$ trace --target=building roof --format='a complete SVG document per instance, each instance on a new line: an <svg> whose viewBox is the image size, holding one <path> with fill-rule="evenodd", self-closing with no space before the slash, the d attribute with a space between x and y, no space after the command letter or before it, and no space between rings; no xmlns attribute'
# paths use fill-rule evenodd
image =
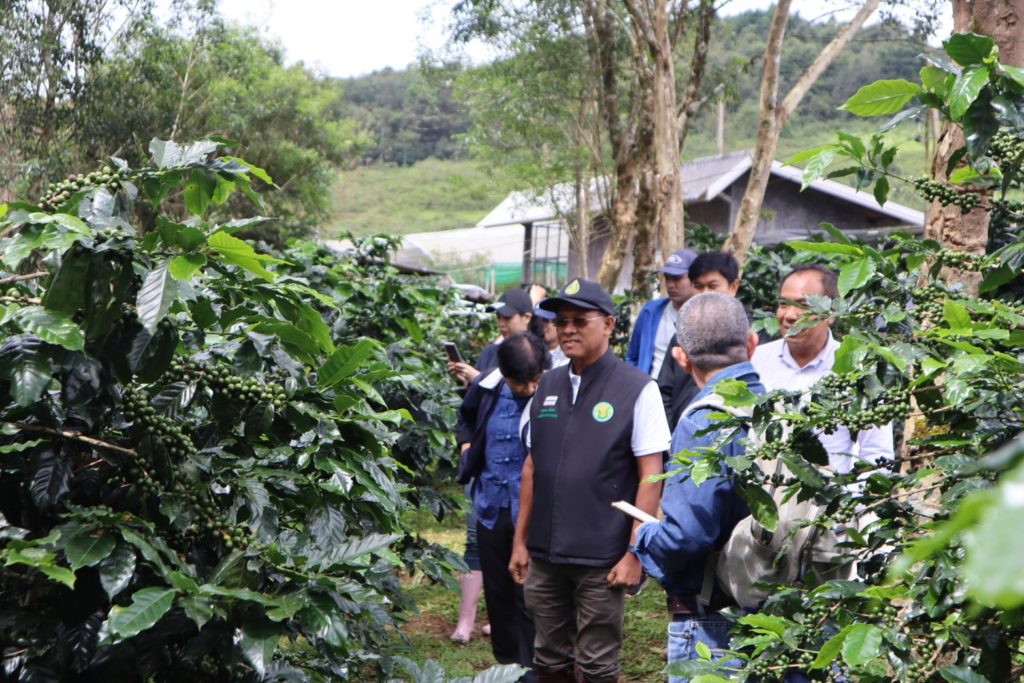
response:
<svg viewBox="0 0 1024 683"><path fill-rule="evenodd" d="M752 159L750 151L740 151L724 155L700 158L682 165L680 171L685 204L709 203L724 192L751 169ZM528 192L512 192L497 206L476 224L485 228L559 220L561 216L572 212L574 206L572 185L567 183L552 187L543 194ZM880 206L872 194L860 191L837 181L824 179L811 182L806 190L821 192L892 218L900 225L924 226L924 213L892 201ZM799 184L803 183L803 170L774 161L771 172L773 176ZM603 211L600 202L595 198L588 209L593 213ZM592 185L592 189L603 188L608 184L604 178ZM600 192L591 192L592 197L600 196Z"/></svg>

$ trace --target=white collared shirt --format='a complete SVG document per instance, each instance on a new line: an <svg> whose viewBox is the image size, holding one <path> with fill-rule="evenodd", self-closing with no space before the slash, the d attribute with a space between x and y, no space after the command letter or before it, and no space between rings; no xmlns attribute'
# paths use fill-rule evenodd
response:
<svg viewBox="0 0 1024 683"><path fill-rule="evenodd" d="M827 343L816 357L802 367L793 358L783 338L757 347L751 361L768 391L781 390L806 392L814 383L832 371L836 351L840 345L829 332ZM830 435L819 433L818 438L829 455L830 464L836 472L845 473L851 471L854 457L873 463L880 458L892 458L894 453L892 425L860 431L854 443L848 428L840 426Z"/></svg>
<svg viewBox="0 0 1024 683"><path fill-rule="evenodd" d="M679 312L670 300L668 301L663 310L654 339L654 346L650 376L656 380L658 377L673 337L676 333L676 328Z"/></svg>

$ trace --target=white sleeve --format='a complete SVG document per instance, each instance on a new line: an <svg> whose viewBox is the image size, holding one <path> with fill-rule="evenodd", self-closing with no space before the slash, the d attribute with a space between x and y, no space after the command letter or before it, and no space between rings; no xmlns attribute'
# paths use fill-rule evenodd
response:
<svg viewBox="0 0 1024 683"><path fill-rule="evenodd" d="M633 425L631 444L634 455L638 457L669 451L671 441L671 436L660 392L656 383L652 380L648 382L638 397L634 406Z"/></svg>
<svg viewBox="0 0 1024 683"><path fill-rule="evenodd" d="M530 419L530 414L533 397L531 397L525 406L521 415L519 427L519 432L528 453L531 448Z"/></svg>
<svg viewBox="0 0 1024 683"><path fill-rule="evenodd" d="M881 458L892 459L894 455L894 441L892 424L886 425L860 431L857 438L858 456L860 460L872 463L876 462Z"/></svg>

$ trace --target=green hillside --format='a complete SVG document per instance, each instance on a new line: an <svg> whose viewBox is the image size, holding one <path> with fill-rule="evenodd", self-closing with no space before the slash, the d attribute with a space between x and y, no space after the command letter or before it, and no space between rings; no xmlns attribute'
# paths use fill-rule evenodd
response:
<svg viewBox="0 0 1024 683"><path fill-rule="evenodd" d="M490 174L479 163L469 160L446 160L428 159L409 166L383 164L342 171L334 185L335 217L326 230L330 237L349 230L358 235L377 233L402 234L470 227L475 224L511 191L519 188L501 184L509 182L499 174ZM803 124L797 118L786 129L780 141L778 158L785 159L797 151L833 142L837 126L818 122ZM906 166L904 172L911 176L924 172L923 146L912 139L916 132L911 125L902 130L908 141L901 158ZM684 151L684 161L716 153L713 132L695 135L690 138ZM728 151L753 148L757 130L740 127L731 127L727 121L726 143ZM921 209L919 200L903 186L895 184L892 200ZM843 127L848 132L870 133L875 127L869 121Z"/></svg>
<svg viewBox="0 0 1024 683"><path fill-rule="evenodd" d="M328 226L328 234L336 235L347 230L359 235L375 233L401 234L471 227L504 198L511 188L498 186L499 180L490 178L484 169L475 161L427 159L408 166L384 164L341 171L334 187L335 218Z"/></svg>

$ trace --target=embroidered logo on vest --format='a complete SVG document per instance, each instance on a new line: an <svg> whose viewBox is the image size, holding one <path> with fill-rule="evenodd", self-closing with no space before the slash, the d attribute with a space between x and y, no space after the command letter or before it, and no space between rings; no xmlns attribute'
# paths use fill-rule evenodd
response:
<svg viewBox="0 0 1024 683"><path fill-rule="evenodd" d="M568 295L574 295L580 291L580 283L578 279L574 280L565 287L564 293Z"/></svg>
<svg viewBox="0 0 1024 683"><path fill-rule="evenodd" d="M609 402L600 402L593 407L592 414L594 420L600 423L608 422L614 416L614 408Z"/></svg>
<svg viewBox="0 0 1024 683"><path fill-rule="evenodd" d="M557 395L550 395L544 398L543 407L552 407L556 404L558 397Z"/></svg>

